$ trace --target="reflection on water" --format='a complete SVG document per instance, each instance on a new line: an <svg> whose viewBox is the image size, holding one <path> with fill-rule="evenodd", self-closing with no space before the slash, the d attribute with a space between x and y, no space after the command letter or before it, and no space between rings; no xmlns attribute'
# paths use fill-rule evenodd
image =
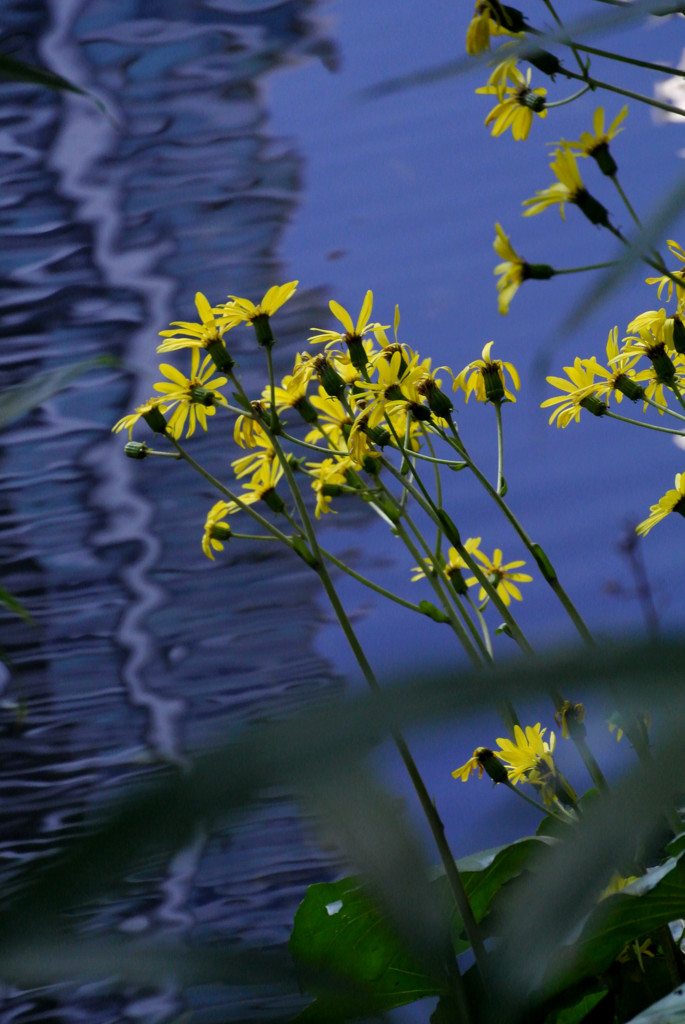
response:
<svg viewBox="0 0 685 1024"><path fill-rule="evenodd" d="M30 62L41 62L106 99L112 119L84 100L3 82L0 110L0 253L3 387L22 381L32 373L107 352L121 358L122 371L95 372L2 435L0 564L3 584L29 608L38 625L35 631L3 615L0 643L11 659L11 671L0 668L3 690L0 867L5 876L77 833L85 812L122 780L200 744L221 717L233 727L252 718L281 713L340 685L311 647L317 620L314 591L306 574L278 551L241 547L223 564L209 565L200 553L201 526L213 495L171 460L126 461L110 425L146 397L156 376L156 336L172 319L194 318L193 296L198 287L219 302L229 293L259 295L283 275L276 256L280 235L298 200L300 166L297 154L269 138L259 78L288 60L318 58L332 66L336 55L316 24L313 0L174 2L170 0L5 0L2 50ZM262 945L283 942L303 887L325 870L325 857L304 838L294 809L275 797L263 801L229 836L202 834L151 878L131 879L119 902L101 910L91 925L143 935L167 928L197 938L229 937ZM93 984L26 993L5 989L0 1020L170 1020L196 998L176 991L118 994ZM292 302L281 332L285 367L297 335L312 322L316 295ZM213 994L219 1020L273 1013L274 1004L257 992L227 1008L230 993ZM221 476L228 458L217 432L194 443L194 454ZM247 382L258 382L261 368L247 331L233 348ZM27 720L20 726L9 705L18 700L26 704Z"/></svg>

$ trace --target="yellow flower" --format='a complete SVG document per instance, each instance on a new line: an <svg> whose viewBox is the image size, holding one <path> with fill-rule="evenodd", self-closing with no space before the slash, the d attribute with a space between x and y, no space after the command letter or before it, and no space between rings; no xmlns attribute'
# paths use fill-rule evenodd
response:
<svg viewBox="0 0 685 1024"><path fill-rule="evenodd" d="M202 550L209 559L214 560L213 550L224 550L223 540L230 538L231 528L226 524L221 522L229 511L228 503L219 500L211 509L206 518L202 542Z"/></svg>
<svg viewBox="0 0 685 1024"><path fill-rule="evenodd" d="M510 127L514 140L522 140L527 138L532 125L534 112L543 118L547 115L545 104L546 89L538 88L534 90L530 89L531 69L527 69L526 77L517 69L515 59L510 59L495 68L486 86L476 89L477 94L494 94L499 101L486 118L485 125L493 123L491 135L496 136L503 134Z"/></svg>
<svg viewBox="0 0 685 1024"><path fill-rule="evenodd" d="M502 561L502 552L499 548L495 550L491 561L485 554L478 550L473 551L474 556L481 562L486 574L495 588L500 599L507 607L510 603L511 599L522 600L522 596L515 583L532 581L532 577L526 574L510 571L525 565L525 561L516 561L503 566ZM482 585L478 595L478 600L482 602L489 596ZM468 586L476 585L480 582L474 577L470 577L465 581Z"/></svg>
<svg viewBox="0 0 685 1024"><path fill-rule="evenodd" d="M636 532L640 535L644 536L658 523L675 511L685 516L685 473L680 473L675 475L675 488L668 491L661 497L656 505L651 506L649 517L636 527Z"/></svg>
<svg viewBox="0 0 685 1024"><path fill-rule="evenodd" d="M477 773L479 780L482 776L487 764L488 774L494 769L494 775L498 774L496 767L492 764L496 757L501 760L501 755L485 747L479 747L474 750L472 757L465 764L451 773L454 778L466 782L472 773ZM504 775L506 771L502 765L499 765L503 775L501 781L505 781Z"/></svg>
<svg viewBox="0 0 685 1024"><path fill-rule="evenodd" d="M160 364L159 369L169 381L153 384L154 389L163 393L165 405L169 408L177 407L168 422L168 429L175 438L181 437L187 418L189 423L187 437L194 433L197 421L206 431L208 415L215 415L215 404L227 405L227 400L217 389L227 383L227 377L212 378L215 368L211 355L207 355L200 366L200 349L196 347L191 350L191 375L188 379L176 368L168 364Z"/></svg>
<svg viewBox="0 0 685 1024"><path fill-rule="evenodd" d="M242 503L246 505L250 505L262 500L266 502L273 511L280 512L285 507L275 490L277 484L283 474L283 468L278 460L263 461L249 482L242 485L247 493L239 495ZM226 514L234 514L243 509L235 501L229 501Z"/></svg>
<svg viewBox="0 0 685 1024"><path fill-rule="evenodd" d="M207 299L201 292L196 292L195 303L201 323L183 322L174 322L170 325L172 329L159 332L160 336L166 339L163 343L158 346L157 352L166 352L180 349L186 347L205 349L214 342L221 340L222 332L220 325L215 322L213 311Z"/></svg>
<svg viewBox="0 0 685 1024"><path fill-rule="evenodd" d="M524 730L517 724L514 728L514 741L507 738L497 738L500 750L494 752L503 760L509 771L509 780L514 786L520 781L527 781L531 772L538 771L542 766L551 771L555 770L554 760L552 755L555 747L555 733L550 731L549 743L542 738L547 730L538 723L534 726L529 726Z"/></svg>
<svg viewBox="0 0 685 1024"><path fill-rule="evenodd" d="M448 558L446 563L440 567L445 576L449 579L457 572L468 567L455 547L450 547L448 553ZM482 559L483 556L479 549L481 538L468 538L464 544L466 551L471 554L476 554ZM412 583L424 578L427 575L422 567L417 566L413 568ZM427 558L424 560L431 569L434 564L431 559Z"/></svg>
<svg viewBox="0 0 685 1024"><path fill-rule="evenodd" d="M552 376L545 379L566 394L547 399L540 404L542 408L554 405L559 406L552 413L549 420L550 425L556 419L558 427L565 428L572 420L579 421L581 410L584 408L596 415L604 415L607 406L593 395L596 386L595 377L598 367L595 357L585 361L576 356L573 366L564 368L569 380Z"/></svg>
<svg viewBox="0 0 685 1024"><path fill-rule="evenodd" d="M356 370L361 370L366 367L368 360L368 354L363 342L364 336L379 330L385 330L389 326L370 321L373 302L373 291L367 290L356 324L354 324L350 315L341 305L332 299L329 304L331 311L344 328L344 334L340 331L312 328L316 333L309 338L310 343L325 343L327 351L336 344L345 343L351 362Z"/></svg>
<svg viewBox="0 0 685 1024"><path fill-rule="evenodd" d="M219 306L214 311L220 315L220 325L227 330L241 323L254 323L261 318L270 317L293 296L299 281L293 281L283 285L270 287L259 304L255 304L249 299L229 295L230 302Z"/></svg>
<svg viewBox="0 0 685 1024"><path fill-rule="evenodd" d="M658 284L658 290L657 295L660 300L663 289L667 287L667 301L671 300L674 284L670 277L662 276L663 277L650 278L646 279L646 283L651 284ZM667 244L670 251L680 262L681 264L685 264L685 252L679 244L673 240L668 240ZM675 277L682 278L684 283L681 290L681 286L676 285L677 297L680 300L685 293L685 268L681 268L671 271Z"/></svg>
<svg viewBox="0 0 685 1024"><path fill-rule="evenodd" d="M583 183L574 155L564 147L556 150L550 167L558 180L544 190L538 191L534 197L523 202L529 209L524 211L523 216L530 216L538 213L555 204L559 204L560 216L565 219L564 206L567 202L575 204L594 224L608 225L608 214L605 208L589 194Z"/></svg>
<svg viewBox="0 0 685 1024"><path fill-rule="evenodd" d="M610 176L614 175L618 168L613 158L609 152L609 143L623 128L621 124L628 112L628 107L624 106L606 131L604 125L604 111L602 107L596 109L593 119L593 132L582 132L578 141L563 142L564 145L581 157L593 157L603 173Z"/></svg>
<svg viewBox="0 0 685 1024"><path fill-rule="evenodd" d="M466 39L466 50L469 55L478 55L490 49L490 36L496 36L502 34L510 36L517 35L523 27L523 19L519 13L501 4L496 0L478 0L475 5L475 12L468 27Z"/></svg>
<svg viewBox="0 0 685 1024"><path fill-rule="evenodd" d="M651 378L650 370L644 370L637 373L633 369L641 356L618 350L618 329L616 325L609 333L606 346L606 352L609 365L609 370L594 361L591 369L602 378L594 382L591 389L586 393L601 397L615 395L617 402L621 401L624 394L635 402L646 395L641 383Z"/></svg>
<svg viewBox="0 0 685 1024"><path fill-rule="evenodd" d="M498 309L501 314L506 314L514 295L523 282L530 279L543 280L548 280L557 273L549 264L530 264L517 254L500 225L495 223L496 235L493 245L496 253L504 260L494 268L494 273L501 276L497 283L498 295Z"/></svg>
<svg viewBox="0 0 685 1024"><path fill-rule="evenodd" d="M517 391L520 387L520 382L518 374L513 364L496 360L491 360L490 351L494 342L490 341L483 347L481 359L470 362L454 379L453 391L460 387L464 390L467 403L471 393L475 394L478 401L485 402L500 402L505 399L512 402L516 401L515 395L507 388L505 376L505 369L511 379L512 385Z"/></svg>
<svg viewBox="0 0 685 1024"><path fill-rule="evenodd" d="M336 512L329 507L333 497L338 495L347 481L346 472L352 465L352 458L346 457L338 460L331 458L324 459L321 463L307 462L306 466L309 474L312 478L312 487L317 497L317 501L315 513L316 518L320 518L323 513Z"/></svg>
<svg viewBox="0 0 685 1024"><path fill-rule="evenodd" d="M131 439L133 426L137 423L140 418L144 418L155 410L162 414L166 411L167 406L161 398L152 397L145 403L135 409L134 413L126 415L118 421L112 428L112 432L119 432L124 429L127 429L129 433L129 439Z"/></svg>

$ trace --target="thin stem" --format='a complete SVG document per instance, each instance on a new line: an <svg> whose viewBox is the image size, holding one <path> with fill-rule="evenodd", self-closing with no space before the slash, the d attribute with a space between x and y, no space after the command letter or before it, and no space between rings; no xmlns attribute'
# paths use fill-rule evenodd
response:
<svg viewBox="0 0 685 1024"><path fill-rule="evenodd" d="M484 488L497 504L535 560L542 572L543 576L551 587L584 641L587 645L594 645L593 637L583 619L560 582L547 556L541 561L539 546L533 542L503 498L492 486L467 453L452 421L450 427L454 436L456 450L464 457L468 467ZM451 439L444 434L446 442L451 443Z"/></svg>
<svg viewBox="0 0 685 1024"><path fill-rule="evenodd" d="M606 262L574 268L560 269L554 269L555 276L559 275L591 271L598 269L603 269L618 265L618 261L609 261Z"/></svg>
<svg viewBox="0 0 685 1024"><path fill-rule="evenodd" d="M628 57L583 44L578 43L574 41L573 44L579 51L585 52L619 62L627 63L639 67L667 74L674 77L681 77L685 78L685 71L679 69L664 65L641 60L633 57Z"/></svg>
<svg viewBox="0 0 685 1024"><path fill-rule="evenodd" d="M578 74L567 69L563 69L559 72L567 77L582 81L586 81L591 88L600 88L623 95L659 109L685 117L685 110L670 104L659 101L638 93L605 82L588 76Z"/></svg>
<svg viewBox="0 0 685 1024"><path fill-rule="evenodd" d="M436 500L438 507L442 507L442 481L437 462L434 462ZM428 446L432 456L435 461L435 451L429 431L423 425L422 430L422 435ZM436 543L435 552L436 560L440 558L443 534L443 530L436 530ZM405 439L405 447L407 442ZM490 649L490 656L492 654Z"/></svg>
<svg viewBox="0 0 685 1024"><path fill-rule="evenodd" d="M585 64L584 64L575 48L573 43L569 41L567 44L572 51L581 70L583 79L584 77L587 81L587 75L589 67L589 61ZM545 5L560 28L564 29L565 27L556 12L550 0L544 0Z"/></svg>
<svg viewBox="0 0 685 1024"><path fill-rule="evenodd" d="M550 109L562 106L572 102L588 92L592 87L586 84L583 88L567 97L557 101L547 102L545 104L545 109Z"/></svg>
<svg viewBox="0 0 685 1024"><path fill-rule="evenodd" d="M498 460L497 477L497 485L496 489L498 494L502 497L504 490L503 459L503 428L502 421L501 402L498 401L493 403L495 408L497 425Z"/></svg>
<svg viewBox="0 0 685 1024"><path fill-rule="evenodd" d="M617 173L610 175L612 181L638 229L642 230L642 225L637 214L631 204L618 179Z"/></svg>
<svg viewBox="0 0 685 1024"><path fill-rule="evenodd" d="M611 418L647 429L653 430L659 432L663 432L679 436L683 436L685 431L662 427L642 421L638 421L627 417L622 416L608 410L604 415Z"/></svg>
<svg viewBox="0 0 685 1024"><path fill-rule="evenodd" d="M445 835L444 826L420 774L417 766L401 733L393 728L391 734L417 794L439 852L455 902L478 964L484 963L486 954L479 927L475 920L461 877ZM329 575L322 562L317 571L344 634L370 689L380 697L382 691L354 631ZM457 971L458 994L466 1009L467 1004L461 978Z"/></svg>
<svg viewBox="0 0 685 1024"><path fill-rule="evenodd" d="M392 601L402 606L419 614L424 615L419 606L408 601L368 579L353 569L324 548L320 548L322 555L344 572L371 590Z"/></svg>
<svg viewBox="0 0 685 1024"><path fill-rule="evenodd" d="M680 388L674 379L670 386L670 388L674 393L679 402L680 406L685 410L685 400L680 389Z"/></svg>
<svg viewBox="0 0 685 1024"><path fill-rule="evenodd" d="M265 345L267 359L269 380L270 400L270 428L275 434L279 429L279 420L275 400L275 381L272 354L272 345Z"/></svg>
<svg viewBox="0 0 685 1024"><path fill-rule="evenodd" d="M560 814L555 810L544 805L507 780L506 782L501 783L517 796L533 806L546 816L550 815L567 824L568 819Z"/></svg>
<svg viewBox="0 0 685 1024"><path fill-rule="evenodd" d="M685 417L681 414L677 413L666 406L656 402L645 395L640 399L656 409L661 413L665 413L677 419L685 421Z"/></svg>
<svg viewBox="0 0 685 1024"><path fill-rule="evenodd" d="M232 501L243 511L247 513L276 539L285 544L288 548L292 548L292 540L257 512L254 507L245 503L241 498L234 494L210 474L183 449L176 439L168 435L171 442L177 449L181 458L185 461L209 483L221 493Z"/></svg>
<svg viewBox="0 0 685 1024"><path fill-rule="evenodd" d="M527 654L533 654L533 649L515 620L508 608L501 599L495 587L479 565L474 560L464 546L461 542L453 544L468 568L475 576L478 582L488 595L493 604L504 619L510 630L512 637ZM420 493L409 481L402 477L392 464L387 459L382 459L382 463L392 475L398 477L424 511L439 528L444 528L437 509L430 501L426 501Z"/></svg>

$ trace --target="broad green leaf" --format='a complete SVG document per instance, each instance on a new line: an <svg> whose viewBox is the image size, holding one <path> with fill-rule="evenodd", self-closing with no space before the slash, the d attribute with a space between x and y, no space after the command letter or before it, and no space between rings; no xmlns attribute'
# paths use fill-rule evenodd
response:
<svg viewBox="0 0 685 1024"><path fill-rule="evenodd" d="M299 1021L328 1020L369 1016L428 996L440 994L441 986L407 950L406 946L384 919L377 903L366 895L358 877L352 876L333 883L311 885L296 914L289 947L297 965L302 987L318 997L300 1016ZM473 855L456 862L476 920L481 921L487 913L492 899L502 886L525 870L530 858L551 841L531 838ZM470 945L461 935L462 927L456 911L452 917L456 951L464 952ZM446 906L452 905L446 878L442 873L433 882ZM350 991L340 991L345 984Z"/></svg>
<svg viewBox="0 0 685 1024"><path fill-rule="evenodd" d="M563 1005L559 1005L553 1010L547 1013L544 1024L579 1024L600 1001L605 998L609 990L606 985L599 983L593 983L591 990L584 989L581 995L576 994Z"/></svg>
<svg viewBox="0 0 685 1024"><path fill-rule="evenodd" d="M302 1022L337 1020L370 1016L440 992L440 984L427 974L383 918L376 903L363 892L356 877L349 877L333 883L321 883L310 886L296 914L289 947L297 966L302 987L318 997L315 1001L296 1018Z"/></svg>
<svg viewBox="0 0 685 1024"><path fill-rule="evenodd" d="M30 411L38 407L91 369L117 366L118 362L113 356L104 355L36 375L23 384L0 393L0 429Z"/></svg>
<svg viewBox="0 0 685 1024"><path fill-rule="evenodd" d="M564 987L586 976L599 974L607 968L629 942L677 919L685 916L685 855L681 854L676 858L671 858L662 865L651 869L625 889L600 901L586 918L579 936L570 947L560 951L558 959L567 961L570 965L560 975L555 985ZM550 965L553 971L556 966L554 956Z"/></svg>

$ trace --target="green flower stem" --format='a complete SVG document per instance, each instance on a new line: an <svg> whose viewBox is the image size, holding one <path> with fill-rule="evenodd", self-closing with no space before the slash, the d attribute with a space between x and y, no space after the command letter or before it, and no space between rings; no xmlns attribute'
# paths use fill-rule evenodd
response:
<svg viewBox="0 0 685 1024"><path fill-rule="evenodd" d="M583 63L573 43L569 40L567 44L572 51L582 73L582 77L589 82L588 76L589 62L588 60L587 65ZM550 0L543 0L545 5L560 28L564 29L563 23L557 14Z"/></svg>
<svg viewBox="0 0 685 1024"><path fill-rule="evenodd" d="M685 399L684 399L680 388L674 378L674 380L670 386L670 388L674 393L678 401L681 406L685 411Z"/></svg>
<svg viewBox="0 0 685 1024"><path fill-rule="evenodd" d="M429 456L419 452L411 452L411 457L438 465L445 465L453 469L458 468L462 468L463 464L454 460L444 459L432 456ZM426 438L430 435L426 434Z"/></svg>
<svg viewBox="0 0 685 1024"><path fill-rule="evenodd" d="M257 512L253 506L247 504L239 497L228 489L209 473L187 453L173 437L169 436L169 440L176 448L181 458L189 464L193 469L222 494L237 505L240 509L250 515L262 528L267 530L270 535L292 549L292 543L290 538Z"/></svg>
<svg viewBox="0 0 685 1024"><path fill-rule="evenodd" d="M604 415L610 418L655 431L660 432L664 432L679 436L683 435L685 431L662 427L652 424L619 415L608 410Z"/></svg>
<svg viewBox="0 0 685 1024"><path fill-rule="evenodd" d="M270 396L270 428L273 433L279 432L280 427L278 415L276 407L275 396L275 380L271 345L265 345L267 359Z"/></svg>
<svg viewBox="0 0 685 1024"><path fill-rule="evenodd" d="M145 452L146 456L152 456L167 457L172 458L175 460L179 460L183 457L177 452L167 452L155 450L147 447L147 444L145 447Z"/></svg>
<svg viewBox="0 0 685 1024"><path fill-rule="evenodd" d="M470 571L474 574L478 582L483 588L509 627L512 637L524 651L529 654L535 653L507 606L503 602L489 578L461 543L455 543L454 546ZM400 474L388 460L382 459L382 463L392 475L398 477L403 484L438 528L443 528L443 524L433 503L425 500L418 490L404 478Z"/></svg>
<svg viewBox="0 0 685 1024"><path fill-rule="evenodd" d="M442 481L438 465L435 461L434 463L435 479L435 490L438 507L442 507L443 503L442 496ZM435 453L433 444L430 436L430 432L424 427L422 427L422 435L431 453L431 455L435 460ZM443 534L443 530L437 530L436 535L435 558L436 561L440 558ZM484 639L488 645L490 657L492 657L492 651L487 639L485 632ZM405 446L407 446L408 439L405 439Z"/></svg>
<svg viewBox="0 0 685 1024"><path fill-rule="evenodd" d="M485 962L486 954L479 927L475 920L461 877L445 835L444 825L430 796L418 768L403 736L397 729L390 729L392 738L409 775L420 802L438 850L454 900L473 950L478 966ZM320 563L317 572L345 636L370 689L380 697L383 692L369 664L364 651L358 640L324 564ZM454 967L454 980L458 996L466 1009L467 1004L462 982L455 960Z"/></svg>
<svg viewBox="0 0 685 1024"><path fill-rule="evenodd" d="M392 601L423 616L423 613L418 605L412 603L402 598L390 591L375 583L357 572L344 562L340 560L330 552L324 548L320 548L323 555L341 570L371 590Z"/></svg>
<svg viewBox="0 0 685 1024"><path fill-rule="evenodd" d="M507 780L502 784L517 796L533 806L544 815L554 817L558 820L568 823L568 818L551 807L547 807Z"/></svg>
<svg viewBox="0 0 685 1024"><path fill-rule="evenodd" d="M562 106L572 102L588 92L592 88L586 84L583 88L563 99L557 101L547 102L545 104L545 109L550 109Z"/></svg>
<svg viewBox="0 0 685 1024"><path fill-rule="evenodd" d="M466 595L466 602L469 604L477 618L482 634L484 642L488 652L490 659L494 661L494 657L490 635L485 619L478 605L474 603L468 595ZM514 715L517 723L519 719Z"/></svg>
<svg viewBox="0 0 685 1024"><path fill-rule="evenodd" d="M631 204L619 181L616 173L610 175L612 181L638 229L642 230L642 225L637 214ZM655 256L659 256L657 252Z"/></svg>
<svg viewBox="0 0 685 1024"><path fill-rule="evenodd" d="M683 279L676 277L674 273L668 270L657 252L658 259L654 259L643 253L637 253L645 263L670 280L679 288L683 288ZM634 248L631 242L616 228L608 222L603 225L609 230L625 245L630 248Z"/></svg>
<svg viewBox="0 0 685 1024"><path fill-rule="evenodd" d="M503 432L501 406L501 401L493 402L495 409L497 424L498 463L497 470L497 485L496 489L498 494L502 497L504 489L503 462Z"/></svg>
<svg viewBox="0 0 685 1024"><path fill-rule="evenodd" d="M640 60L636 58L623 56L619 54L578 43L574 41L573 44L579 51L585 52L619 62L625 63L666 74L670 76L685 78L685 71L660 64Z"/></svg>
<svg viewBox="0 0 685 1024"><path fill-rule="evenodd" d="M484 962L485 951L479 929L474 917L455 861L445 836L444 826L403 736L398 730L392 729L391 735L417 794L438 850L459 912L478 964ZM311 552L315 560L312 566L319 577L343 632L368 685L375 694L382 695L382 690L351 624L326 567L313 525L291 467L276 436L266 430L282 467L311 547ZM455 960L453 979L457 986L457 993L466 1006L466 997L461 985L461 979Z"/></svg>
<svg viewBox="0 0 685 1024"><path fill-rule="evenodd" d="M338 455L345 457L351 453L346 449L336 449L315 444L293 436L282 430L279 436L291 443L327 456L334 455Z"/></svg>
<svg viewBox="0 0 685 1024"><path fill-rule="evenodd" d="M666 406L656 402L645 395L641 400L642 400L661 413L664 413L680 420L685 421L685 416L670 409Z"/></svg>
<svg viewBox="0 0 685 1024"><path fill-rule="evenodd" d="M586 81L590 88L594 89L599 88L616 93L668 112L677 114L681 116L685 116L685 110L670 104L659 101L645 95L628 90L585 75L581 75L564 68L559 73L569 78L581 81Z"/></svg>
<svg viewBox="0 0 685 1024"><path fill-rule="evenodd" d="M456 593L447 595L440 574L426 562L426 558L431 558L432 551L405 508L401 514L425 551L423 556L400 523L393 522L392 528L402 540L412 556L423 568L426 576L446 614L454 631L474 666L480 668L488 658L487 647L458 599ZM456 613L453 603L458 607L481 654L475 649ZM381 484L385 497L394 503L396 508L400 510L399 502L386 486Z"/></svg>
<svg viewBox="0 0 685 1024"><path fill-rule="evenodd" d="M484 488L497 504L541 569L537 547L525 531L512 511L502 497L492 486L467 453L452 421L450 425L456 443L455 447L464 458L468 467ZM548 567L553 571L542 573L566 611L584 642L590 646L594 645L594 640L585 622L561 584L551 564L547 558ZM451 440L448 436L444 435L447 442Z"/></svg>
<svg viewBox="0 0 685 1024"><path fill-rule="evenodd" d="M230 539L240 539L262 541L275 541L279 539L273 536L261 534L257 535L239 533L231 531Z"/></svg>
<svg viewBox="0 0 685 1024"><path fill-rule="evenodd" d="M610 791L607 781L584 736L576 729L569 728L569 737L574 744L597 790L604 795L608 795ZM562 712L564 701L562 695L555 687L550 687L548 691L557 712Z"/></svg>
<svg viewBox="0 0 685 1024"><path fill-rule="evenodd" d="M618 261L610 261L606 262L574 268L560 269L554 269L555 276L559 275L583 272L592 271L598 269L603 269L616 266Z"/></svg>

